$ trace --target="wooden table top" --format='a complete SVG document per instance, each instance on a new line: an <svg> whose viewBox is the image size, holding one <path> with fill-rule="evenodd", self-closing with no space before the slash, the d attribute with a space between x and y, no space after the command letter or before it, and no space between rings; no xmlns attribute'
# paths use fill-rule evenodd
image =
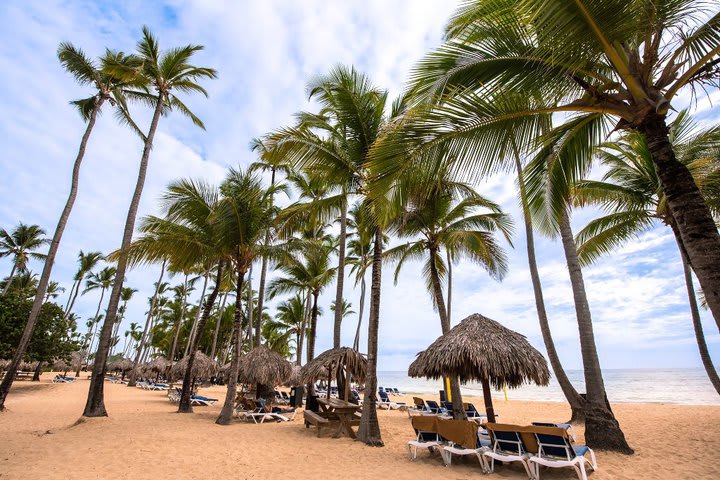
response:
<svg viewBox="0 0 720 480"><path fill-rule="evenodd" d="M362 408L360 405L349 402L335 398L318 398L318 403L326 406L334 410L344 409L359 410Z"/></svg>

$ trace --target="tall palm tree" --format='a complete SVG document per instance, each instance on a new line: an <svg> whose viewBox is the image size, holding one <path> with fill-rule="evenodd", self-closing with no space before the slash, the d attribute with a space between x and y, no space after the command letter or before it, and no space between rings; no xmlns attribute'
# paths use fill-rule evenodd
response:
<svg viewBox="0 0 720 480"><path fill-rule="evenodd" d="M552 113L562 113L569 123L584 118L583 139L569 158L565 174L571 180L580 180L584 169L578 165L589 160L587 147L598 144L613 127L641 132L647 139L649 150L688 256L688 260L698 278L716 322L720 329L720 235L711 213L688 169L678 160L669 140L668 115L677 107L679 93L700 91L704 85L716 85L720 75L719 4L700 0L658 2L615 0L476 0L463 3L446 28L446 42L423 60L414 72L410 89L432 96L443 96L431 107L418 109L419 124L411 128L427 147L444 147L456 157L457 168L476 174L493 170L511 135L521 140L521 146L532 148L542 129L540 118ZM559 219L565 207L563 198L555 198L551 208Z"/></svg>
<svg viewBox="0 0 720 480"><path fill-rule="evenodd" d="M50 281L46 290L45 298L44 299L44 303L47 303L51 298L54 299L58 297L60 293L65 291L65 288L60 286L59 282L54 281Z"/></svg>
<svg viewBox="0 0 720 480"><path fill-rule="evenodd" d="M28 299L33 298L38 288L38 275L29 271L24 271L11 278L7 277L0 282L0 288L13 292L22 297Z"/></svg>
<svg viewBox="0 0 720 480"><path fill-rule="evenodd" d="M180 304L179 317L176 323L173 327L174 332L172 346L168 358L171 362L175 362L175 356L177 348L179 335L181 327L185 319L187 304L187 298L194 290L194 280L188 280L188 273L184 273L184 279L182 284L173 287L173 291L175 295L176 300L179 300Z"/></svg>
<svg viewBox="0 0 720 480"><path fill-rule="evenodd" d="M198 265L214 265L221 279L228 253L219 242L218 230L210 219L221 195L216 187L202 181L180 180L170 184L167 190L160 199L164 217L149 216L142 218L140 228L141 236L131 244L127 251L130 266L140 263L154 263L168 259L174 271L190 271ZM185 372L191 372L198 345L218 293L219 281L216 282L209 296L202 301L198 308L201 312L194 335L189 339L188 367ZM183 393L178 411L182 413L192 412L190 401L190 389L192 377L186 375L183 381Z"/></svg>
<svg viewBox="0 0 720 480"><path fill-rule="evenodd" d="M46 257L37 292L25 327L11 364L12 369L17 368L32 337L59 246L77 195L80 171L89 138L102 107L106 101L116 106L119 118L125 123L135 128L126 108L124 90L135 85L134 79L122 80L103 71L109 63L124 65L128 71L139 68L139 62L135 57L108 50L98 64L86 56L83 51L69 43L61 43L57 53L61 64L81 85L94 87L95 92L89 97L72 102L87 125L81 140L78 152L74 162L69 195L59 219ZM0 410L4 410L4 402L15 376L6 376L0 385Z"/></svg>
<svg viewBox="0 0 720 480"><path fill-rule="evenodd" d="M115 324L113 332L113 336L114 342L110 355L113 355L114 348L117 344L119 340L118 332L121 324L125 317L127 310L127 305L134 295L138 290L128 287L123 287L121 294L121 300L123 303L119 308L118 313L119 311L118 319Z"/></svg>
<svg viewBox="0 0 720 480"><path fill-rule="evenodd" d="M296 364L300 365L301 354L303 345L301 340L303 331L305 327L305 301L301 294L298 293L292 297L278 304L275 320L269 323L276 328L281 329L290 334L295 336Z"/></svg>
<svg viewBox="0 0 720 480"><path fill-rule="evenodd" d="M80 285L92 271L104 258L101 252L90 252L86 254L81 250L78 255L78 270L75 275L73 284L71 288L65 311L66 318L71 312L77 297L79 295Z"/></svg>
<svg viewBox="0 0 720 480"><path fill-rule="evenodd" d="M415 239L384 252L386 257L397 262L395 277L396 282L404 261L426 257L423 273L427 287L439 316L443 335L450 331L451 326L448 310L449 303L444 298L443 285L448 279L449 263L445 262L442 250L446 250L451 262L466 258L484 267L493 278L501 279L507 270L507 261L505 253L495 240L494 235L498 231L510 242L512 223L498 205L472 191L468 185L449 183L445 178L435 179L436 187L428 196L422 195L418 198L411 199L397 219L397 230L400 237ZM451 377L450 382L455 419L465 419L465 414L462 404L458 379ZM487 209L490 213L478 213L479 208ZM456 203L456 196L467 196Z"/></svg>
<svg viewBox="0 0 720 480"><path fill-rule="evenodd" d="M86 282L86 287L82 293L82 295L99 289L101 293L93 320L84 340L83 345L84 360L86 361L90 354L92 342L94 338L94 331L95 327L98 323L101 308L105 293L115 283L117 271L115 267L106 267L96 273L92 273ZM76 375L79 375L79 369Z"/></svg>
<svg viewBox="0 0 720 480"><path fill-rule="evenodd" d="M589 222L587 226L577 234L578 252L581 262L587 265L660 223L671 228L676 238L683 267L690 305L692 321L701 358L707 374L716 391L720 394L720 379L712 362L704 336L691 274L686 256L683 242L663 191L645 137L636 132L627 132L619 141L604 143L597 154L601 161L608 169L601 181L584 180L576 184L574 191L576 203L581 206L594 205L601 207L607 214ZM715 216L720 216L720 198L713 189L718 182L717 167L714 163L720 141L720 126L698 132L684 110L670 126L670 139L677 156L693 175Z"/></svg>
<svg viewBox="0 0 720 480"><path fill-rule="evenodd" d="M223 198L212 218L218 227L223 252L230 255L236 278L235 309L232 340L233 352L225 401L216 423L226 425L231 422L236 394L237 380L239 372L239 360L242 350L242 321L243 313L242 302L245 276L257 255L268 254L264 241L267 230L271 228L274 217L274 210L269 197L270 192L262 187L259 180L253 175L232 168L221 188ZM219 275L218 283L222 280Z"/></svg>
<svg viewBox="0 0 720 480"><path fill-rule="evenodd" d="M262 139L256 138L251 141L250 146L251 150L259 153L259 161L253 162L249 168L249 172L264 171L269 171L271 176L270 187L271 192L275 189L276 177L276 173L284 173L286 176L290 174L290 170L289 166L285 160L271 155ZM268 262L268 258L263 255L258 290L258 311L262 312L264 306L265 290ZM258 321L255 330L256 346L260 345L261 332L260 327L261 322ZM265 240L265 245L269 246L271 241L272 231L268 230ZM274 191L270 196L271 206L274 202Z"/></svg>
<svg viewBox="0 0 720 480"><path fill-rule="evenodd" d="M46 255L35 251L49 243L48 239L44 238L45 231L37 225L27 225L20 222L10 233L5 229L0 229L0 258L5 257L12 257L12 268L2 294L6 294L11 284L16 273L23 273L27 272L28 263L31 258L39 260L45 259Z"/></svg>
<svg viewBox="0 0 720 480"><path fill-rule="evenodd" d="M294 293L307 291L312 297L311 317L307 337L307 361L314 359L318 314L318 298L323 289L328 286L333 279L337 270L335 267L329 267L330 249L327 245L311 245L300 256L289 255L279 262L277 268L281 276L274 279L268 286L268 293L271 298L284 293Z"/></svg>
<svg viewBox="0 0 720 480"><path fill-rule="evenodd" d="M188 45L184 47L170 49L161 54L157 40L147 27L143 27L143 37L137 45L137 55L142 61L142 70L139 75L137 71L119 63L106 68L108 72L121 78L144 83L149 88L154 89L153 94L146 91L135 91L128 95L152 105L154 110L148 133L144 137L144 145L135 189L128 212L123 234L117 268L119 280L115 284L110 296L108 311L101 332L98 350L96 354L89 392L83 416L93 417L107 415L104 405L104 377L112 330L116 318L121 289L128 263L128 249L131 242L138 208L144 185L150 153L161 114L175 110L188 117L199 127L204 129L204 125L173 92L200 93L207 96L205 89L197 82L203 79L216 78L215 70L190 64L193 55L204 48L198 45Z"/></svg>

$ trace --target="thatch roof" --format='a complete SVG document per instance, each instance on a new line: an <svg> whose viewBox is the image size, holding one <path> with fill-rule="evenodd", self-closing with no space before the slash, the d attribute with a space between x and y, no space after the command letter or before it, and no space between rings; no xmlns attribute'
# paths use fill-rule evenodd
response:
<svg viewBox="0 0 720 480"><path fill-rule="evenodd" d="M0 370L4 370L5 369L10 365L11 361L6 359L0 359Z"/></svg>
<svg viewBox="0 0 720 480"><path fill-rule="evenodd" d="M193 364L192 375L193 378L208 378L216 374L219 368L218 364L216 362L200 351L197 350ZM181 360L174 364L170 370L170 374L173 379L179 379L184 376L188 361L189 356L185 356Z"/></svg>
<svg viewBox="0 0 720 480"><path fill-rule="evenodd" d="M367 371L367 358L359 352L349 347L341 347L325 351L303 366L301 375L303 383L313 383L317 380L322 379L327 379L329 375L335 378L338 367L346 369L352 376L355 380L360 382L364 381Z"/></svg>
<svg viewBox="0 0 720 480"><path fill-rule="evenodd" d="M112 371L121 371L126 372L132 370L134 362L132 360L125 358L111 362L107 366L107 370Z"/></svg>
<svg viewBox="0 0 720 480"><path fill-rule="evenodd" d="M82 365L83 358L80 352L76 351L71 354L70 364L73 370L80 370L80 369Z"/></svg>
<svg viewBox="0 0 720 480"><path fill-rule="evenodd" d="M301 373L302 369L299 365L295 364L296 365L292 365L292 369L289 377L283 382L282 386L293 387L303 385L302 377Z"/></svg>
<svg viewBox="0 0 720 480"><path fill-rule="evenodd" d="M160 356L147 363L142 369L146 372L159 373L164 373L171 364L171 362L164 357Z"/></svg>
<svg viewBox="0 0 720 480"><path fill-rule="evenodd" d="M63 359L57 359L53 362L52 367L52 371L60 372L64 372L69 370L70 369L70 365Z"/></svg>
<svg viewBox="0 0 720 480"><path fill-rule="evenodd" d="M419 353L416 359L410 366L408 372L409 376L437 379L447 375L457 375L461 382L486 379L496 388L502 388L503 384L511 388L518 387L525 383L534 383L546 386L549 382L550 374L546 360L540 352L530 345L525 336L506 328L499 323L479 314L473 314L465 319L431 344L425 351Z"/></svg>
<svg viewBox="0 0 720 480"><path fill-rule="evenodd" d="M286 359L266 346L262 345L255 348L240 358L240 369L239 380L244 383L253 384L259 384L271 386L280 385L289 378L292 371L292 366Z"/></svg>

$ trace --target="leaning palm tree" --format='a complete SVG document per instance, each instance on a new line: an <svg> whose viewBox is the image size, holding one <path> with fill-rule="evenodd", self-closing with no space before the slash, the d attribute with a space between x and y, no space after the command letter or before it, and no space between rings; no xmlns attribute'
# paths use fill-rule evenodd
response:
<svg viewBox="0 0 720 480"><path fill-rule="evenodd" d="M466 258L485 268L492 277L501 280L507 270L507 257L493 236L499 231L509 243L513 225L497 204L477 194L466 185L450 182L443 178L438 180L433 177L435 187L427 196L424 191L420 197L410 198L410 203L404 207L397 220L397 230L400 237L414 239L385 252L386 257L397 262L395 277L396 283L400 271L406 261L426 257L423 274L435 308L438 312L443 336L450 331L450 298L446 303L442 283L450 283L449 270L451 262ZM465 414L462 404L458 378L450 377L450 383L455 419L465 419ZM458 194L467 196L458 202L453 201ZM445 261L442 250L446 250L449 261ZM480 208L487 209L489 213L477 213ZM412 191L412 185L405 187Z"/></svg>
<svg viewBox="0 0 720 480"><path fill-rule="evenodd" d="M80 170L89 138L102 107L106 101L117 107L118 117L133 128L134 124L127 112L124 94L125 89L135 86L135 78L129 75L125 81L103 71L108 64L124 65L128 72L140 67L139 61L135 57L108 50L100 60L99 65L87 57L83 51L68 43L61 43L58 49L58 57L63 67L83 86L92 86L96 91L89 97L71 102L78 110L83 120L87 123L73 167L70 190L66 203L58 221L47 255L34 302L22 336L13 358L12 368L17 368L32 337L47 286L49 282L56 254L77 195ZM4 409L4 402L13 380L14 376L6 376L0 386L0 410Z"/></svg>
<svg viewBox="0 0 720 480"><path fill-rule="evenodd" d="M235 307L232 338L232 357L226 396L221 412L215 423L226 425L231 422L236 394L237 380L239 373L239 362L242 349L242 341L243 315L242 300L245 287L245 277L257 255L268 255L264 241L267 231L271 228L275 210L270 199L270 192L262 187L258 178L249 173L231 169L221 188L223 197L213 215L213 221L216 226L220 240L220 250L228 254L235 272Z"/></svg>
<svg viewBox="0 0 720 480"><path fill-rule="evenodd" d="M301 294L299 293L288 299L278 304L276 309L277 313L274 321L270 322L273 328L284 331L295 336L296 364L300 365L302 355L301 354L303 346L302 341L304 337L304 331L306 327L305 316L305 301Z"/></svg>
<svg viewBox="0 0 720 480"><path fill-rule="evenodd" d="M172 288L175 295L175 299L180 302L180 307L177 321L173 327L173 341L168 358L171 362L175 362L175 355L177 348L180 330L184 321L187 307L187 299L194 289L194 281L188 279L189 275L186 270L184 273L183 283Z"/></svg>
<svg viewBox="0 0 720 480"><path fill-rule="evenodd" d="M103 392L105 365L109 351L112 329L115 321L120 300L120 294L128 262L128 251L131 241L140 200L145 181L149 158L160 117L164 113L175 110L190 118L196 126L204 129L204 125L173 92L192 93L200 93L207 96L205 89L197 82L203 79L216 78L215 70L190 64L193 55L201 50L203 46L193 45L171 49L161 53L156 39L147 27L143 27L143 37L137 45L137 53L142 62L142 69L140 74L120 63L111 65L106 69L109 73L124 79L143 82L147 87L153 89L154 93L143 91L135 91L129 94L132 98L141 100L154 107L154 111L148 132L144 137L144 145L135 190L129 208L123 233L117 267L119 280L115 284L110 296L107 314L102 328L94 365L88 397L83 415L90 417L107 415L104 405Z"/></svg>
<svg viewBox="0 0 720 480"><path fill-rule="evenodd" d="M707 374L716 391L720 394L720 379L714 366L705 340L691 273L682 239L662 188L645 137L636 132L626 132L620 140L603 144L597 154L604 166L608 168L601 181L582 180L574 188L575 201L579 206L594 205L603 209L607 214L593 220L577 234L578 252L581 262L586 265L660 224L670 227L675 236L683 267L692 320L701 359ZM720 127L715 127L698 132L684 110L670 126L670 139L677 156L693 175L716 218L720 216L720 206L717 188L718 180L716 158L720 141Z"/></svg>
<svg viewBox="0 0 720 480"><path fill-rule="evenodd" d="M67 317L71 312L80 291L81 284L92 271L104 258L101 252L90 252L86 254L81 250L78 255L78 270L75 275L73 284L70 291L67 304L65 308L65 316Z"/></svg>
<svg viewBox="0 0 720 480"><path fill-rule="evenodd" d="M30 259L42 260L46 258L46 255L35 251L49 243L48 239L44 238L45 231L37 225L27 225L20 222L10 233L5 229L0 229L0 258L5 257L12 257L12 268L2 294L6 294L11 284L16 273L25 273L28 269L28 264Z"/></svg>
<svg viewBox="0 0 720 480"><path fill-rule="evenodd" d="M50 299L54 299L58 297L61 293L65 291L65 288L60 286L59 282L54 281L50 281L46 290L45 298L44 299L44 303L47 303Z"/></svg>
<svg viewBox="0 0 720 480"><path fill-rule="evenodd" d="M532 148L543 127L541 117L560 112L568 122L583 121L583 146L577 145L564 171L569 180L582 179L582 164L591 158L586 147L598 144L614 128L637 131L646 137L652 159L692 267L697 276L717 325L720 329L720 235L710 211L688 169L678 160L669 140L668 117L682 102L682 94L700 92L705 85L715 86L720 78L720 7L717 2L690 0L671 2L650 2L643 0L477 0L464 2L446 27L446 42L423 60L413 73L410 89L428 96L442 96L430 108L418 108L419 123L412 129L429 150L443 146L456 158L456 168L477 175L496 169L511 136L519 139L521 149ZM565 207L563 198L556 198L551 206L558 218ZM406 152L419 150L405 145L401 148Z"/></svg>
<svg viewBox="0 0 720 480"><path fill-rule="evenodd" d="M128 287L123 287L121 294L121 298L122 304L119 308L119 315L114 327L113 334L114 343L110 355L112 356L114 348L117 344L119 340L118 332L121 324L124 319L127 312L127 307L128 303L134 295L139 290Z"/></svg>

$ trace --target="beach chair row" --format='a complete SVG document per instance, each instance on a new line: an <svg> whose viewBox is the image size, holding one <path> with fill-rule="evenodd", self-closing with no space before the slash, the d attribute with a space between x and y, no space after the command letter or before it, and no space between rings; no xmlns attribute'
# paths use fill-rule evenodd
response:
<svg viewBox="0 0 720 480"><path fill-rule="evenodd" d="M407 410L409 416L422 415L452 416L453 410L453 404L450 402L438 402L431 400L425 400L419 397L413 397L413 406ZM471 403L463 402L463 409L468 419L474 420L478 423L482 423L487 420L487 416L483 414ZM497 414L494 416L498 417L501 416Z"/></svg>
<svg viewBox="0 0 720 480"><path fill-rule="evenodd" d="M411 460L416 459L418 449L427 449L432 452L439 451L446 465L451 465L452 455L472 455L476 456L484 473L493 473L496 461L507 463L520 463L530 479L540 479L540 466L555 468L573 467L580 480L587 480L587 465L593 470L597 470L595 454L589 447L575 445L572 431L564 424L539 423L528 426L492 423L485 424L486 432L475 422L460 420L447 419L432 416L415 416L410 419L417 438L408 442L408 455Z"/></svg>
<svg viewBox="0 0 720 480"><path fill-rule="evenodd" d="M277 407L269 406L261 399L254 400L244 397L238 397L235 404L234 413L248 420L252 420L255 423L263 423L267 420L278 422L283 422L294 421L296 414L296 409L284 409Z"/></svg>
<svg viewBox="0 0 720 480"><path fill-rule="evenodd" d="M196 406L210 406L215 405L218 401L218 399L192 394L191 397L191 405ZM182 393L182 388L176 387L168 390L168 398L171 402L175 403L179 403L181 399Z"/></svg>

